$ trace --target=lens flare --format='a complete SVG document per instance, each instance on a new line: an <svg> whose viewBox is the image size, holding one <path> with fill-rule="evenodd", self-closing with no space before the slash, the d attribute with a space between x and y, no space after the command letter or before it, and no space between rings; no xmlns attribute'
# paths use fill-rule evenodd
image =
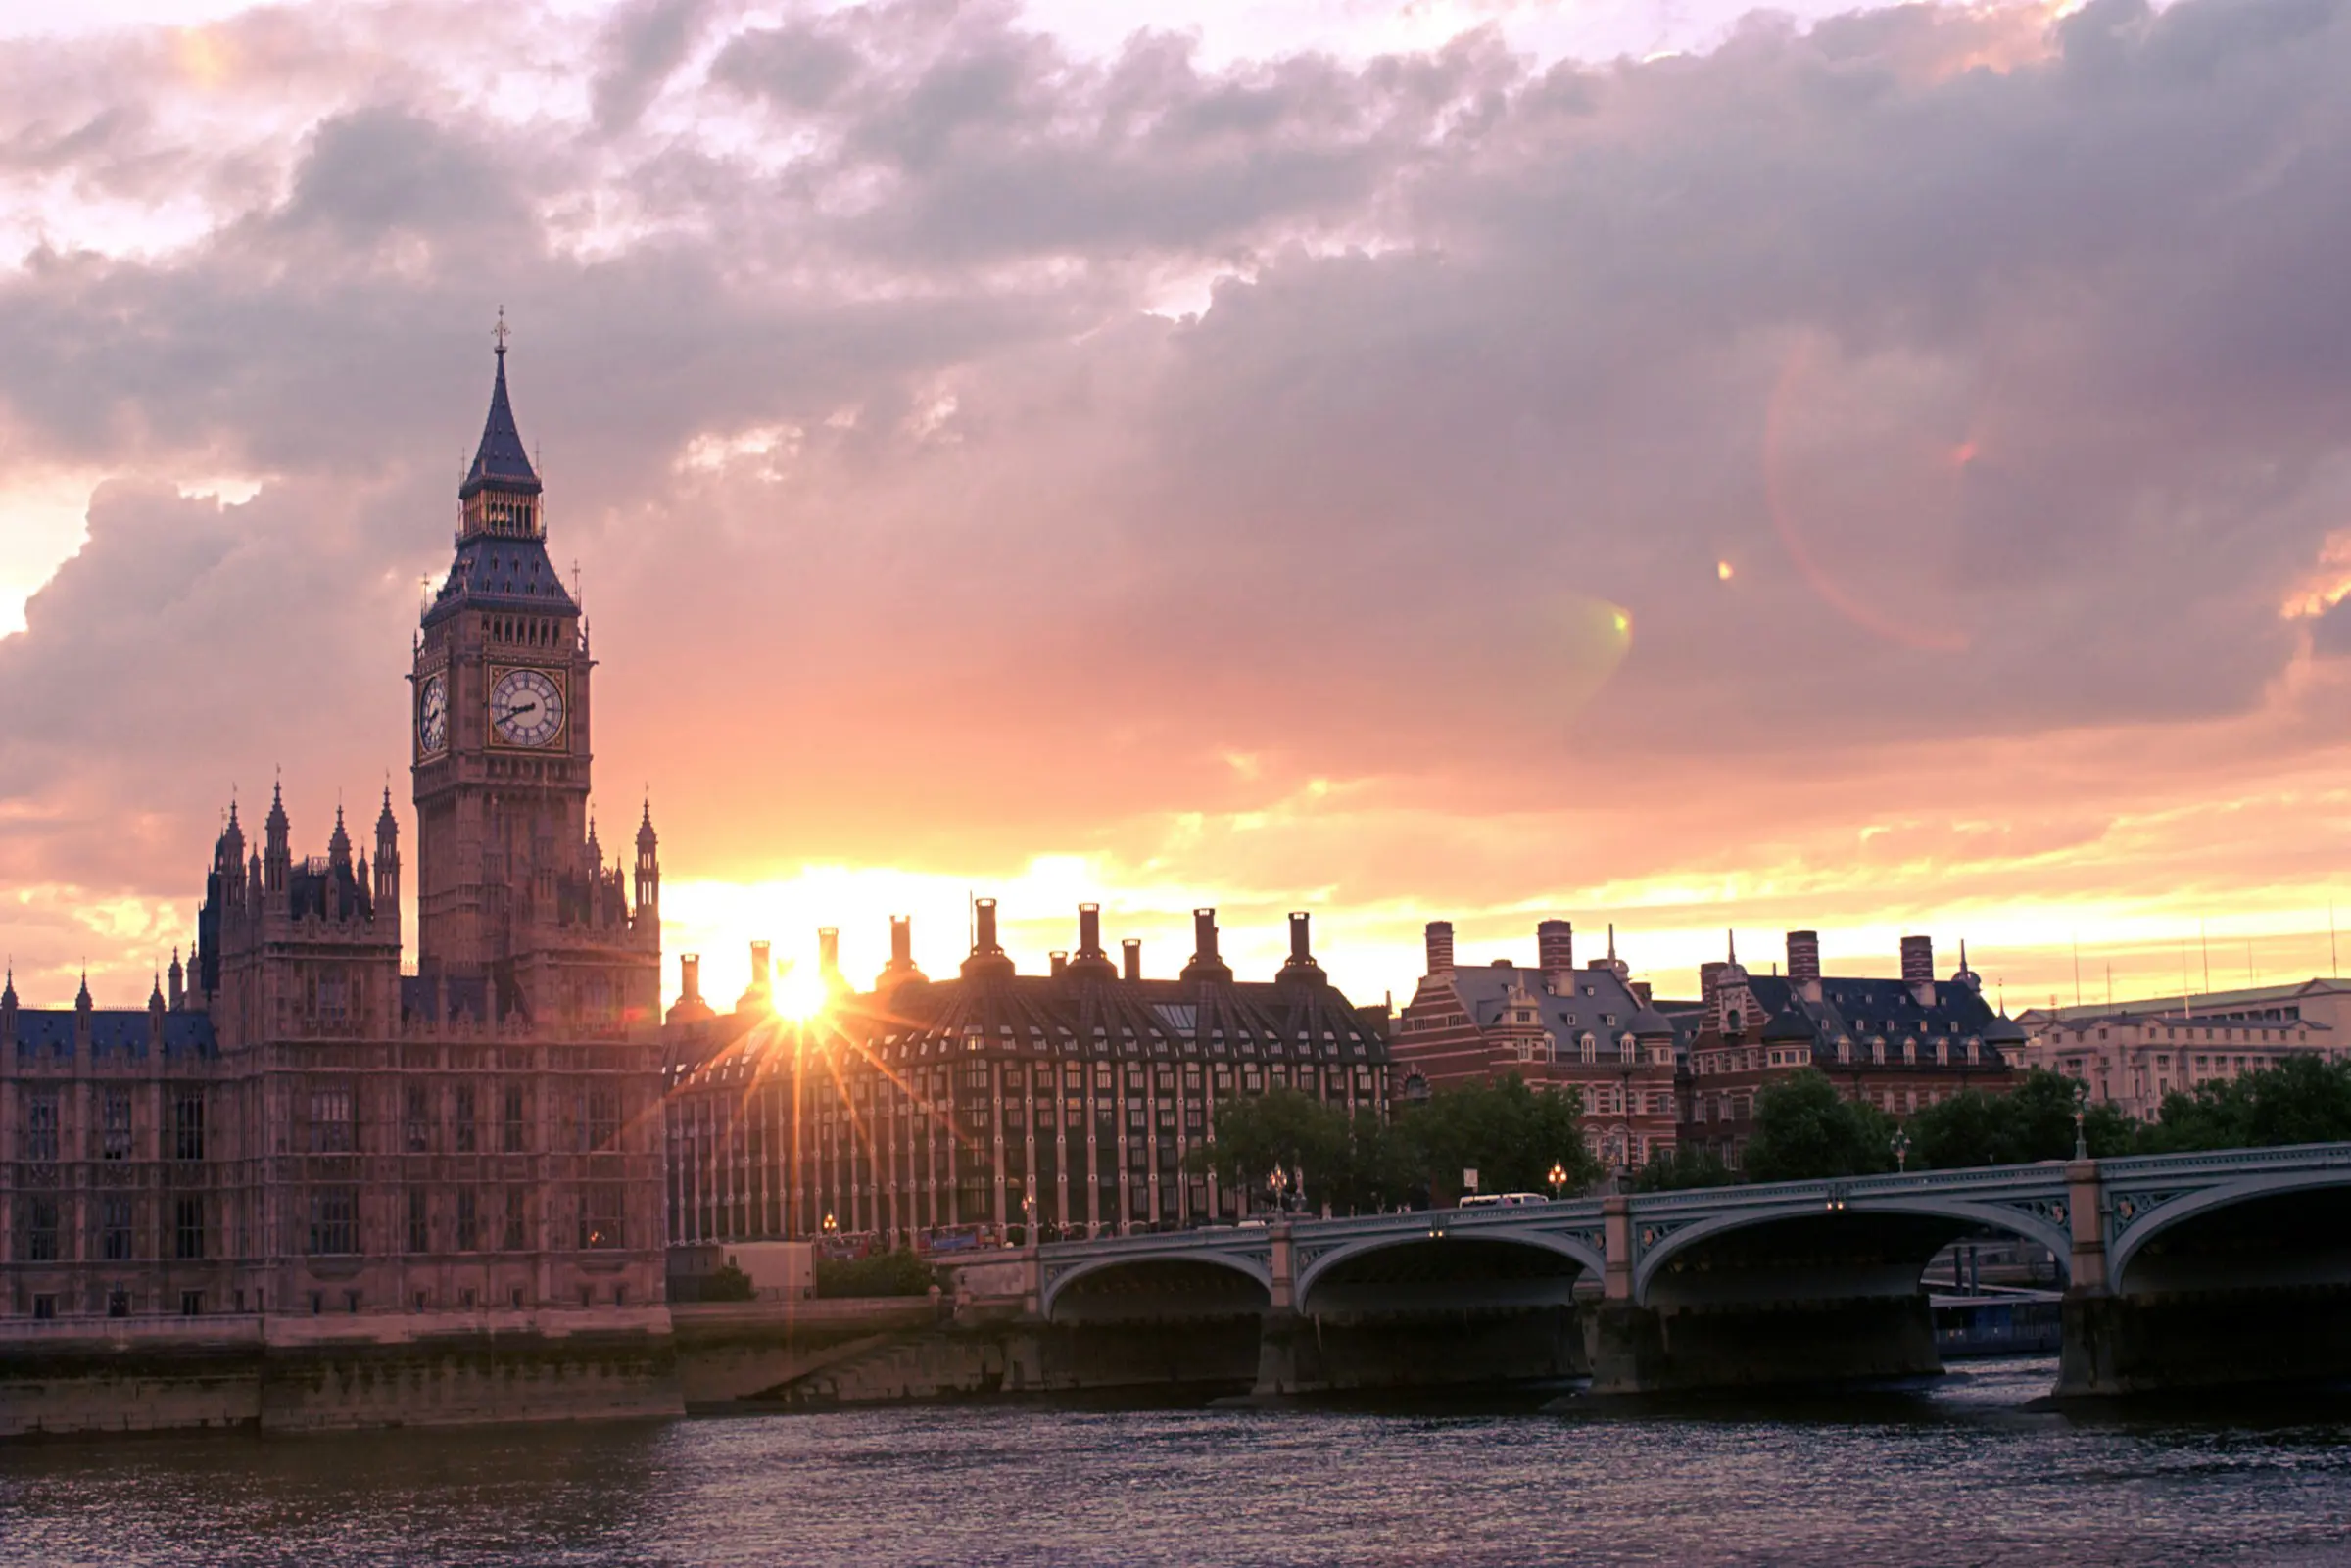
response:
<svg viewBox="0 0 2351 1568"><path fill-rule="evenodd" d="M795 963L789 967L773 985L771 996L775 1012L785 1019L802 1022L814 1019L824 1011L830 999L822 977L812 966Z"/></svg>

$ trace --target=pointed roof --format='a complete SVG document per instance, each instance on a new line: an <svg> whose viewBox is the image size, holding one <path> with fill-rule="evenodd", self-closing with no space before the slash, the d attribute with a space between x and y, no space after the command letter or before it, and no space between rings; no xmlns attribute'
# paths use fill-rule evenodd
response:
<svg viewBox="0 0 2351 1568"><path fill-rule="evenodd" d="M504 365L505 347L503 338L496 349L497 366L492 399L477 454L458 495L461 501L485 489L495 488L538 495L543 488L523 446L509 402Z"/></svg>
<svg viewBox="0 0 2351 1568"><path fill-rule="evenodd" d="M345 825L343 807L338 802L335 824L329 842L329 859L332 864L350 865L352 857L352 846Z"/></svg>
<svg viewBox="0 0 2351 1568"><path fill-rule="evenodd" d="M643 817L636 837L636 846L641 854L649 853L657 847L657 838L649 817L649 794L646 800Z"/></svg>
<svg viewBox="0 0 2351 1568"><path fill-rule="evenodd" d="M383 791L382 807L376 823L376 830L379 839L397 836L398 827L388 784Z"/></svg>
<svg viewBox="0 0 2351 1568"><path fill-rule="evenodd" d="M79 988L75 1000L75 1006L78 1010L87 1011L94 1005L87 983L86 965L81 973Z"/></svg>

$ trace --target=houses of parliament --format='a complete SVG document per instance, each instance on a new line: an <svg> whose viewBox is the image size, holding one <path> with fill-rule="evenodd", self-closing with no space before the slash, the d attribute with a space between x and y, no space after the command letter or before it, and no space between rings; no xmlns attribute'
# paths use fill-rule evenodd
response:
<svg viewBox="0 0 2351 1568"><path fill-rule="evenodd" d="M461 490L453 562L418 625L409 665L414 844L405 855L390 789L363 844L338 811L321 855L301 854L282 799L273 797L253 838L233 803L204 877L196 947L138 1011L95 1008L85 985L71 1010L22 1007L11 979L0 1000L0 1316L27 1323L88 1318L240 1318L273 1351L472 1332L517 1342L663 1334L658 1015L660 869L649 805L636 826L633 864L608 863L590 813L594 664L579 605L548 559L541 488L509 404L503 325L486 425ZM403 872L415 876L417 925L413 973L404 973Z"/></svg>

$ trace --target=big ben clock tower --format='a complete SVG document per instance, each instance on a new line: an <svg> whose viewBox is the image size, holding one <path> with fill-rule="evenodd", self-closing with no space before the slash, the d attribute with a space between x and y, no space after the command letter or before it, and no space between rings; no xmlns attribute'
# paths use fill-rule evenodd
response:
<svg viewBox="0 0 2351 1568"><path fill-rule="evenodd" d="M655 1016L658 990L658 873L648 808L638 833L636 907L632 910L622 868L605 867L590 814L592 661L579 609L546 552L542 485L521 441L509 400L502 318L492 398L478 451L459 492L460 517L453 565L421 621L411 672L420 977L434 982L443 1011L472 1011L485 1022L622 1022Z"/></svg>

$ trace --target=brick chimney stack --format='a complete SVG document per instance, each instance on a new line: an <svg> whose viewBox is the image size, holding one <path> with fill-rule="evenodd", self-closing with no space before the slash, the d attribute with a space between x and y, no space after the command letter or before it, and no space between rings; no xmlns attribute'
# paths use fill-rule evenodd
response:
<svg viewBox="0 0 2351 1568"><path fill-rule="evenodd" d="M1431 975L1451 974L1455 967L1454 927L1450 921L1429 922L1425 927L1426 973Z"/></svg>
<svg viewBox="0 0 2351 1568"><path fill-rule="evenodd" d="M1573 935L1571 922L1554 919L1541 922L1537 928L1538 964L1553 992L1570 996L1574 991Z"/></svg>

